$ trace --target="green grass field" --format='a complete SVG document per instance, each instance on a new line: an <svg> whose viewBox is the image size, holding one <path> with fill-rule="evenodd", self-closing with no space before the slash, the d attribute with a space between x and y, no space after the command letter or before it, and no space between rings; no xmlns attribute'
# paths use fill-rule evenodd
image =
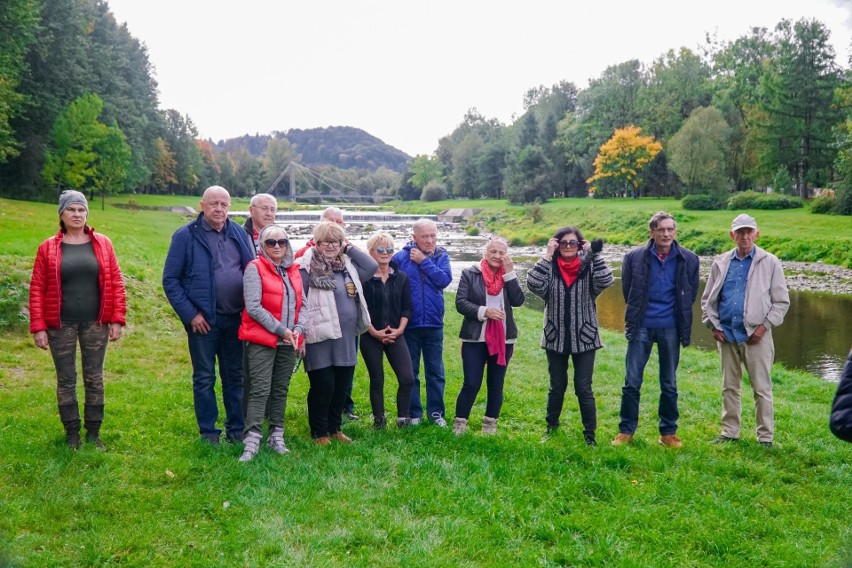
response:
<svg viewBox="0 0 852 568"><path fill-rule="evenodd" d="M719 433L721 391L717 356L690 348L684 350L679 374L682 450L672 450L656 444L656 401L660 390L652 378L646 384L635 446L613 449L607 442L616 432L626 342L619 334L605 332L595 374L600 447L584 446L576 401L569 389L561 432L542 443L547 386L546 359L538 346L542 314L524 308L516 312L522 336L509 370L503 411L496 438L479 435L484 392L471 415L471 433L461 439L435 426L373 432L367 419L343 427L356 443L321 448L311 444L306 415L307 378L302 370L292 379L284 435L292 454L277 457L266 451L248 465L236 462L242 448L228 444L215 449L198 442L192 404L190 368L185 335L160 288L161 268L171 233L186 220L170 212L99 209L92 204L90 223L114 240L129 292L129 324L122 340L111 345L107 357L107 408L102 436L110 451L101 454L88 445L76 453L67 449L55 406L55 379L49 354L35 348L25 326L9 308L0 339L0 566L575 566L852 566L852 504L848 497L852 446L830 436L826 421L835 386L806 373L774 369L777 434L775 447L767 451L754 441L753 403L745 387L743 441L720 447L706 443ZM0 200L0 299L7 308L20 299L38 243L56 230L56 206ZM449 297L446 324L447 414L451 418L461 382L458 333L460 322ZM359 364L354 395L360 414L369 415L366 372ZM646 375L654 378L657 369L652 360ZM390 388L385 401L393 409Z"/></svg>

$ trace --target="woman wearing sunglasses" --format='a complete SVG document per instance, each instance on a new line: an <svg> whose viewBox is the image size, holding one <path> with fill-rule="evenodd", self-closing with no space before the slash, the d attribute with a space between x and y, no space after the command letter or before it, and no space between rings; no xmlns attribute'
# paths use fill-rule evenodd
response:
<svg viewBox="0 0 852 568"><path fill-rule="evenodd" d="M238 337L244 341L245 393L243 400L243 410L245 415L244 450L238 461L243 462L252 460L259 451L265 414L268 408L269 432L267 444L274 453L281 454L288 453L283 437L284 418L289 385L302 341L303 328L299 318L303 300L302 280L284 227L273 224L263 228L258 237L259 257L248 264L244 272L243 285L245 305Z"/></svg>
<svg viewBox="0 0 852 568"><path fill-rule="evenodd" d="M410 422L410 405L414 376L409 350L403 334L411 315L412 305L410 284L407 276L391 259L394 252L393 239L390 234L381 232L373 235L367 242L367 251L379 265L373 277L364 283L364 294L370 315L371 325L361 337L360 350L370 378L370 397L375 429L382 429L386 427L384 399L384 355L397 377L398 386L396 396L397 416L396 423L398 427L408 426Z"/></svg>
<svg viewBox="0 0 852 568"><path fill-rule="evenodd" d="M546 350L550 380L546 417L548 434L558 428L566 390L569 357L574 364L574 390L578 399L585 444L596 446L596 407L592 387L592 379L596 350L602 348L596 311L596 298L614 282L612 272L600 255L603 244L602 240L586 241L578 228L564 226L549 240L545 254L527 273L527 288L545 301L545 312L541 347Z"/></svg>
<svg viewBox="0 0 852 568"><path fill-rule="evenodd" d="M341 430L342 418L347 396L357 361L357 338L369 328L370 318L363 291L363 283L375 273L378 264L368 254L345 242L344 228L334 222L322 221L315 226L313 236L316 244L299 258L303 287L307 293L307 310L304 317L306 351L304 361L310 384L308 395L308 417L312 436L318 445L328 445L331 439L346 443L352 442Z"/></svg>

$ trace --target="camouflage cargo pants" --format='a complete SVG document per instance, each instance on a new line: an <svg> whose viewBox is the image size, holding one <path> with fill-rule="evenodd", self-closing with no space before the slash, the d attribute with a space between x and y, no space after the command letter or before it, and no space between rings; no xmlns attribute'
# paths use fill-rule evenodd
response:
<svg viewBox="0 0 852 568"><path fill-rule="evenodd" d="M104 406L103 369L109 334L109 326L94 322L78 323L62 322L62 327L58 329L47 329L48 342L57 373L57 400L59 406L77 405L76 386L77 380L76 357L76 347L79 340L80 347L85 398L85 405L90 406Z"/></svg>

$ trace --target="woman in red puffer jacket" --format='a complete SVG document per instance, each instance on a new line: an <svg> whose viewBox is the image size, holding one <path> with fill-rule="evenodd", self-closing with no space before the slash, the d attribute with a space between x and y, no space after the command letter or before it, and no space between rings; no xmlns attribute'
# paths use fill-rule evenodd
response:
<svg viewBox="0 0 852 568"><path fill-rule="evenodd" d="M126 296L120 270L111 241L87 226L88 206L85 196L80 192L68 190L62 193L59 200L60 231L38 247L30 284L30 329L37 347L51 350L57 375L57 399L60 418L65 428L67 445L74 450L80 446L80 418L76 392L76 344L80 344L85 395L84 418L87 439L99 449L105 449L98 435L104 416L103 366L107 344L120 338L122 328L126 323Z"/></svg>

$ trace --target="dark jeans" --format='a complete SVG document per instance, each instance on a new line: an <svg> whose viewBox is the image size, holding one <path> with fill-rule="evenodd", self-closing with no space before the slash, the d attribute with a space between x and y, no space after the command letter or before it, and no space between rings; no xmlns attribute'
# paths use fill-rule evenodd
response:
<svg viewBox="0 0 852 568"><path fill-rule="evenodd" d="M409 328L405 329L404 336L409 348L414 376L414 384L411 395L411 403L410 408L411 418L423 418L423 407L421 402L419 372L421 356L422 354L426 389L427 419L437 414L444 418L445 412L444 398L445 382L445 376L443 362L443 328Z"/></svg>
<svg viewBox="0 0 852 568"><path fill-rule="evenodd" d="M467 419L477 396L481 388L484 373L487 366L487 396L485 416L498 419L503 401L503 387L508 365L513 353L514 344L506 344L506 366L497 365L497 354L489 356L486 342L463 342L461 349L464 376L463 385L456 402L455 416Z"/></svg>
<svg viewBox="0 0 852 568"><path fill-rule="evenodd" d="M307 400L308 404L308 418L312 436L315 438L328 436L341 430L342 417L346 396L346 387L354 372L354 366L331 366L307 372L310 384Z"/></svg>
<svg viewBox="0 0 852 568"><path fill-rule="evenodd" d="M581 418L584 430L584 435L594 435L596 428L596 404L592 389L592 379L596 350L572 354L565 354L547 350L548 368L550 379L550 389L548 394L547 415L546 420L549 427L558 427L568 381L567 374L569 357L573 360L574 370L574 390L578 399Z"/></svg>
<svg viewBox="0 0 852 568"><path fill-rule="evenodd" d="M55 366L57 378L57 401L59 406L77 405L76 385L77 381L76 358L77 344L79 341L85 398L85 405L90 406L104 405L104 393L103 372L105 356L108 343L109 326L91 322L83 323L61 322L61 329L47 329L48 343Z"/></svg>
<svg viewBox="0 0 852 568"><path fill-rule="evenodd" d="M645 366L648 362L653 344L657 344L659 359L660 398L659 403L659 431L661 435L668 435L677 433L677 421L679 417L677 402L678 396L676 382L676 372L679 362L680 345L676 328L639 328L634 339L629 341L626 358L626 375L622 393L619 432L633 435L638 425L640 394Z"/></svg>
<svg viewBox="0 0 852 568"><path fill-rule="evenodd" d="M243 401L243 408L245 415L245 431L254 430L261 433L265 414L268 414L269 428L283 428L289 386L296 359L295 351L291 345L280 345L274 348L247 342L244 346L246 366L245 389Z"/></svg>
<svg viewBox="0 0 852 568"><path fill-rule="evenodd" d="M410 413L411 393L414 381L414 377L409 350L404 336L400 336L394 343L385 345L368 334L364 333L361 338L360 349L370 380L370 400L374 418L383 417L385 413L384 398L384 368L383 355L386 355L388 362L396 375L398 386L396 398L397 412L398 417L408 418Z"/></svg>
<svg viewBox="0 0 852 568"><path fill-rule="evenodd" d="M193 393L195 412L200 434L205 437L218 437L222 431L215 426L218 419L218 408L215 390L215 366L218 361L226 417L224 425L228 436L239 439L242 435L244 427L244 419L242 407L243 389L242 359L243 351L243 342L238 339L237 332L241 318L240 314L230 315L217 314L215 323L207 334L194 333L187 325L189 351L193 368Z"/></svg>

